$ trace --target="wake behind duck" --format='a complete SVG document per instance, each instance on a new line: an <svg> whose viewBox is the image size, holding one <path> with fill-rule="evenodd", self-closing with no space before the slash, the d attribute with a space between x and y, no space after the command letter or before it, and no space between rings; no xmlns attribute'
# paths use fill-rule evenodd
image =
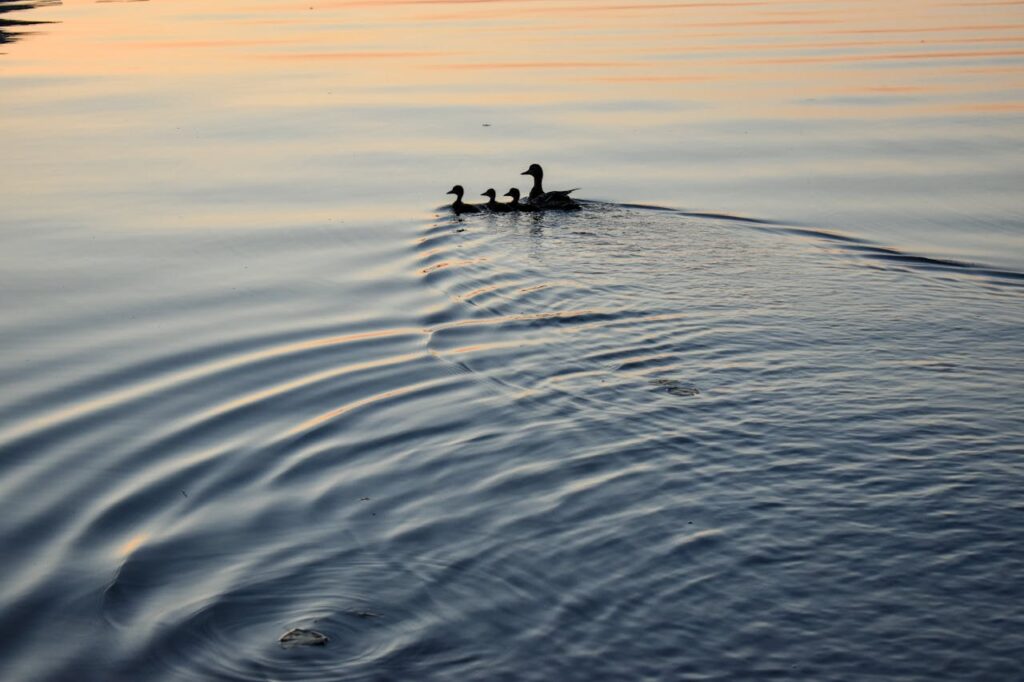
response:
<svg viewBox="0 0 1024 682"><path fill-rule="evenodd" d="M481 194L489 199L486 204L479 205L464 203L463 198L465 191L461 185L455 185L448 193L457 196L451 207L455 214L487 212L495 213L551 211L571 211L580 210L581 206L569 195L578 189L547 191L543 189L544 172L540 164L531 164L529 168L520 175L532 175L533 184L526 202L520 203L521 192L513 186L504 196L510 197L511 201L506 203L498 202L496 198L496 192L490 188Z"/></svg>

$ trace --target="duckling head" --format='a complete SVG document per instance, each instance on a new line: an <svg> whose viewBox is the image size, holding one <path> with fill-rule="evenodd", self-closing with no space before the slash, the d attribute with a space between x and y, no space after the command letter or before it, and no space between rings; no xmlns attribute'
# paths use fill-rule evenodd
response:
<svg viewBox="0 0 1024 682"><path fill-rule="evenodd" d="M452 189L447 192L447 194L454 194L459 199L461 199L464 193L464 188L460 185L455 185Z"/></svg>
<svg viewBox="0 0 1024 682"><path fill-rule="evenodd" d="M533 163L535 164L531 164L528 170L524 171L521 175L529 175L534 177L539 178L543 176L543 170L539 164Z"/></svg>
<svg viewBox="0 0 1024 682"><path fill-rule="evenodd" d="M520 199L521 194L518 188L513 187L508 190L503 196L510 197L512 198L512 203L517 203Z"/></svg>
<svg viewBox="0 0 1024 682"><path fill-rule="evenodd" d="M481 194L481 196L486 196L492 201L496 201L496 193L494 189L490 188Z"/></svg>

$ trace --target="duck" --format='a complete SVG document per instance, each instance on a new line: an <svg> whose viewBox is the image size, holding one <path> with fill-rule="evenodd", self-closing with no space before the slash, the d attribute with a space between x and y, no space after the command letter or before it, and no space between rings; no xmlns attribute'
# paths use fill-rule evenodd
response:
<svg viewBox="0 0 1024 682"><path fill-rule="evenodd" d="M475 205L463 203L464 188L460 185L456 185L446 193L449 194L454 194L456 198L452 205L452 209L457 216L463 213L477 213L481 212L481 208Z"/></svg>
<svg viewBox="0 0 1024 682"><path fill-rule="evenodd" d="M534 183L529 195L529 203L537 208L547 210L577 210L581 207L568 195L580 188L566 190L545 192L542 185L543 177L543 168L538 164L534 163L520 175L529 175L533 177Z"/></svg>
<svg viewBox="0 0 1024 682"><path fill-rule="evenodd" d="M487 210L498 213L509 212L513 210L509 204L499 203L496 199L496 193L493 188L489 188L480 195L490 198L489 199L485 206Z"/></svg>
<svg viewBox="0 0 1024 682"><path fill-rule="evenodd" d="M513 187L506 193L503 196L511 197L511 201L507 205L512 211L533 212L538 211L537 207L530 204L520 203L521 191L517 188Z"/></svg>

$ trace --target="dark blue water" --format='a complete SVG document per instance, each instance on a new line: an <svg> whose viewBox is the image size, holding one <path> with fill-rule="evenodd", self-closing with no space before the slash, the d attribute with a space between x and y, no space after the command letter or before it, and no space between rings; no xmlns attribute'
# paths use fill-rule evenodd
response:
<svg viewBox="0 0 1024 682"><path fill-rule="evenodd" d="M1012 679L1020 675L1024 613L1014 579L1024 562L1020 541L1022 325L1019 289L1002 281L835 252L828 241L787 237L745 223L638 208L592 205L575 215L449 218L347 231L295 226L249 241L243 254L228 241L165 237L150 261L112 281L101 266L124 256L69 233L50 237L84 264L75 291L53 292L58 283L24 284L4 326L3 470L4 562L4 679L272 679ZM324 650L282 649L276 638L295 626L316 628L332 638ZM55 322L40 302L53 295L77 300L83 316ZM235 257L217 293L188 285L226 257ZM347 281L373 281L365 290L334 283L343 271ZM29 267L4 276L31 283ZM144 291L151 304L124 307ZM388 266L387 288L371 274ZM270 271L279 285L260 287Z"/></svg>
<svg viewBox="0 0 1024 682"><path fill-rule="evenodd" d="M936 184L949 190L921 209L919 223L894 221L920 186L898 172L872 208L885 218L856 230L855 198L836 191L815 204L797 189L819 166L834 164L823 140L777 162L778 182L792 193L733 193L722 188L669 208L641 204L695 170L651 159L650 176L614 177L616 164L600 150L628 139L595 135L593 148L552 144L549 127L521 145L491 145L479 114L500 115L499 105L465 104L466 84L431 85L434 95L360 80L337 54L321 72L291 65L280 74L252 59L225 63L196 55L209 47L205 33L290 16L280 33L312 31L312 20L288 8L232 8L224 17L152 3L39 8L18 16L64 22L6 44L0 71L0 121L12 132L0 179L0 681L191 681L192 680L1014 680L1024 678L1024 307L1014 200L1004 166L1014 146L970 183ZM432 16L433 37L457 37L468 20L444 18L471 11L476 43L515 25L514 35L606 35L614 8L583 23L576 3L556 2L516 25L504 9L338 4L333 19L351 18L353 31L415 33L412 11ZM526 185L518 174L530 161L548 164L551 187L601 181L580 213L454 217L438 204L452 183ZM872 3L812 7L782 3L757 10L763 27L788 41L779 11L857 31L904 25ZM958 129L975 147L937 146L933 157L982 165L1000 135L1019 146L1015 114L959 124L947 117L919 135ZM351 80L348 96L387 95L391 104L318 100L329 74ZM316 629L330 638L325 647L282 647L278 638L292 627ZM691 10L665 7L642 24L624 24L618 42ZM970 211L986 178L1002 177L988 219ZM187 58L168 63L154 36L171 24ZM779 141L782 129L752 110L757 145ZM453 98L448 108L409 117L410 99ZM859 147L855 156L897 168L913 160ZM912 226L943 225L931 249ZM847 121L848 130L869 130L872 117ZM1015 57L977 57L985 69Z"/></svg>

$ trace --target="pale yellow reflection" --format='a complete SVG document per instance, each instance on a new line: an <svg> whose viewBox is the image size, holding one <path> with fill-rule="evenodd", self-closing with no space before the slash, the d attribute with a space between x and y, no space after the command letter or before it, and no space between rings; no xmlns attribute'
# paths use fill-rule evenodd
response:
<svg viewBox="0 0 1024 682"><path fill-rule="evenodd" d="M151 533L147 532L140 532L133 535L118 547L117 552L117 556L121 558L126 558L132 554L151 537Z"/></svg>

